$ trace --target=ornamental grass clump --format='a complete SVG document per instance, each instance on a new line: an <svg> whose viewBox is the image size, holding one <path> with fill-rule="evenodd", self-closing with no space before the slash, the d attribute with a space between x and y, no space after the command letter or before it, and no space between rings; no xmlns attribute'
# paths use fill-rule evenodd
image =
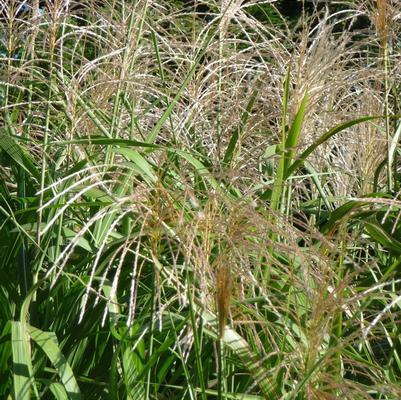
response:
<svg viewBox="0 0 401 400"><path fill-rule="evenodd" d="M299 16L291 16L279 1L199 1L189 4L178 1L20 1L0 2L0 340L0 397L7 399L212 399L400 399L399 270L401 249L399 163L399 57L398 20L401 13L399 2L342 1L324 4L303 2Z"/></svg>

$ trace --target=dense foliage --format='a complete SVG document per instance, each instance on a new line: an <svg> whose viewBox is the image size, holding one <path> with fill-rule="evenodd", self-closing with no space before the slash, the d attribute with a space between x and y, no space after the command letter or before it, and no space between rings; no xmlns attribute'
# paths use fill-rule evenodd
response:
<svg viewBox="0 0 401 400"><path fill-rule="evenodd" d="M0 399L244 399L401 399L400 267L401 263L400 158L401 5L398 0L313 1L201 0L190 1L148 0L0 1Z"/></svg>

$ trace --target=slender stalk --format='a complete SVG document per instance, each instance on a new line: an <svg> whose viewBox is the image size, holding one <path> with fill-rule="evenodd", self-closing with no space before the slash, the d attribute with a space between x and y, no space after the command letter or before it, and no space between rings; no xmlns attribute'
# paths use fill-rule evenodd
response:
<svg viewBox="0 0 401 400"><path fill-rule="evenodd" d="M199 333L197 327L196 317L195 310L196 305L194 304L193 297L193 291L191 288L192 286L189 275L190 273L186 265L186 282L188 288L187 293L189 304L189 308L192 330L193 330L194 346L196 365L198 371L199 377L199 381L201 392L201 396L202 400L206 400L206 389L204 379L204 375L203 370L201 348L201 343L199 339ZM190 389L192 393L192 386Z"/></svg>
<svg viewBox="0 0 401 400"><path fill-rule="evenodd" d="M385 126L387 149L387 190L391 193L393 189L393 178L392 163L393 161L390 149L391 147L390 121L389 110L389 97L391 88L389 86L389 70L390 66L389 47L389 32L390 28L388 18L389 6L387 0L377 0L377 13L376 24L381 48L380 51L382 57L384 76L384 108Z"/></svg>
<svg viewBox="0 0 401 400"><path fill-rule="evenodd" d="M393 161L390 149L391 149L391 144L392 138L390 132L390 127L389 104L389 96L390 92L389 85L389 50L387 41L386 40L383 51L384 75L384 105L385 109L384 113L385 117L385 125L387 148L387 176L388 180L387 184L389 193L391 193L393 189L393 174L392 165Z"/></svg>

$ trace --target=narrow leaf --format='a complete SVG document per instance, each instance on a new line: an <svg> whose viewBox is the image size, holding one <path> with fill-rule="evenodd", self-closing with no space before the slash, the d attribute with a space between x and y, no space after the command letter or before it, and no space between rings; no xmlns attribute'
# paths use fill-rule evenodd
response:
<svg viewBox="0 0 401 400"><path fill-rule="evenodd" d="M285 144L285 157L284 172L284 176L286 179L289 175L287 172L288 165L292 160L294 156L299 140L302 128L303 121L305 116L307 102L308 100L308 95L309 94L305 93L300 105L299 109L293 122L287 136Z"/></svg>
<svg viewBox="0 0 401 400"><path fill-rule="evenodd" d="M0 148L12 159L26 172L33 177L38 180L40 179L40 173L36 168L33 160L27 151L24 150L17 142L14 138L7 134L0 132Z"/></svg>
<svg viewBox="0 0 401 400"><path fill-rule="evenodd" d="M336 134L354 125L364 122L383 117L379 116L365 116L336 126L325 133L319 138L302 153L297 159L288 169L286 172L286 177L288 177L296 170L302 165L305 160L316 148Z"/></svg>
<svg viewBox="0 0 401 400"><path fill-rule="evenodd" d="M248 119L251 112L259 90L258 86L252 93L248 102L246 108L242 114L240 122L238 126L234 131L231 137L224 156L223 163L228 165L232 160L233 155L238 141L243 131Z"/></svg>
<svg viewBox="0 0 401 400"><path fill-rule="evenodd" d="M33 382L32 366L31 361L30 351L29 336L24 323L17 321L12 321L11 325L12 329L11 331L12 343L13 365L14 395L16 400L29 400L30 398L31 386Z"/></svg>
<svg viewBox="0 0 401 400"><path fill-rule="evenodd" d="M56 335L52 332L46 332L29 325L28 329L31 337L47 356L57 371L68 395L68 399L73 400L80 400L81 398L80 390L71 368L61 351L59 347Z"/></svg>

